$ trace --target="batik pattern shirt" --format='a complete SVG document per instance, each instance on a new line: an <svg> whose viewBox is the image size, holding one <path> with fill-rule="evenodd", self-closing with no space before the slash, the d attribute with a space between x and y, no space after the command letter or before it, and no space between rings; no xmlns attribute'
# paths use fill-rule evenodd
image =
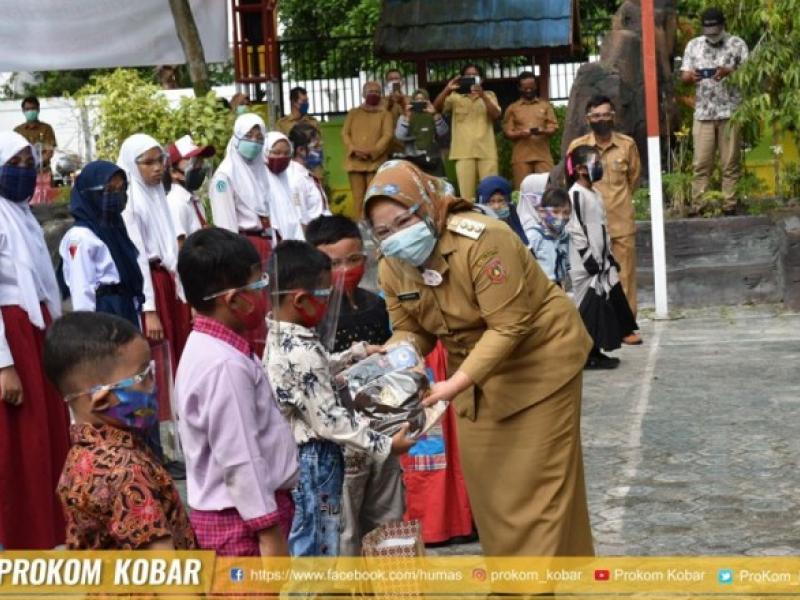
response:
<svg viewBox="0 0 800 600"><path fill-rule="evenodd" d="M334 375L351 364L366 357L366 344L356 344L350 350L337 354L328 354L313 330L299 325L286 322L269 321L269 336L264 360L279 406L291 425L297 445L314 440L325 439L354 449L366 451L381 462L391 452L391 438L371 430L366 422L357 418L343 406L335 390Z"/></svg>
<svg viewBox="0 0 800 600"><path fill-rule="evenodd" d="M79 424L71 427L72 446L68 454L57 489L67 523L66 543L69 549L138 549L170 536L176 549L185 550L197 548L196 540L177 490L169 475L139 437L128 431L108 425Z"/></svg>
<svg viewBox="0 0 800 600"><path fill-rule="evenodd" d="M741 38L726 33L720 46L713 46L702 36L690 40L686 47L681 67L681 71L691 71L724 67L733 70L737 69L748 59L748 48ZM703 121L710 120L722 120L730 118L741 102L741 96L738 90L725 79L717 81L712 78L704 78L696 83L695 120Z"/></svg>

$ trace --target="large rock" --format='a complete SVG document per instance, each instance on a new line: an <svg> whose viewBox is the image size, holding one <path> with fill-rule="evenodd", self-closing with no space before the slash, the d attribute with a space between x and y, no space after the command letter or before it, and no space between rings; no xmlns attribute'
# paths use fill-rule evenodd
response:
<svg viewBox="0 0 800 600"><path fill-rule="evenodd" d="M61 240L66 232L73 224L73 219L69 213L68 205L64 204L44 204L42 205L35 205L31 207L33 213L44 230L44 235L53 264L57 265L59 261L58 248Z"/></svg>

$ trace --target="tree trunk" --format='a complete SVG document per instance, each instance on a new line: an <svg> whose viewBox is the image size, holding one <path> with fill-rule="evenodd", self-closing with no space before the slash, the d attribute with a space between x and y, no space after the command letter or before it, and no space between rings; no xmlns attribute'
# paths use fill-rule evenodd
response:
<svg viewBox="0 0 800 600"><path fill-rule="evenodd" d="M210 90L208 72L201 40L188 0L168 0L174 19L177 33L187 60L190 78L192 82L194 91L196 97L205 96Z"/></svg>

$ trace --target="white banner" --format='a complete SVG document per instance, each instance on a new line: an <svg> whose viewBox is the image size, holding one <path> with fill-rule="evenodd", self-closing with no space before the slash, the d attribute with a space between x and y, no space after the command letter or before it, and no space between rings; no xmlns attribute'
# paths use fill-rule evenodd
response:
<svg viewBox="0 0 800 600"><path fill-rule="evenodd" d="M186 62L175 28L173 17L167 0L0 0L0 71L32 71L181 64ZM227 0L189 0L199 30L207 62L225 62L232 56L228 45Z"/></svg>

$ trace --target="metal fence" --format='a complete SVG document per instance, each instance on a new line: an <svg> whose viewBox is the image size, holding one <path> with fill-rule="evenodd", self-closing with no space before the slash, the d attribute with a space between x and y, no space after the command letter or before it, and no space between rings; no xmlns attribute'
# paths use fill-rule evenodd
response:
<svg viewBox="0 0 800 600"><path fill-rule="evenodd" d="M406 75L405 90L414 90L417 86L417 67L415 63L382 60L374 54L372 37L360 36L300 40L284 39L279 42L282 75L281 88L281 114L288 112L290 89L299 85L307 90L310 98L310 112L323 118L343 114L361 103L361 91L364 83L373 80L382 82L387 69L396 68ZM569 59L553 59L550 64L550 100L557 104L566 102L577 70L583 63L597 60L604 33L609 22L584 22L581 29L583 54ZM482 66L488 79L512 79L524 70L532 70L539 74L538 66L532 65L531 57L516 56L474 61ZM456 75L466 61L428 61L427 81L434 85L448 80Z"/></svg>

